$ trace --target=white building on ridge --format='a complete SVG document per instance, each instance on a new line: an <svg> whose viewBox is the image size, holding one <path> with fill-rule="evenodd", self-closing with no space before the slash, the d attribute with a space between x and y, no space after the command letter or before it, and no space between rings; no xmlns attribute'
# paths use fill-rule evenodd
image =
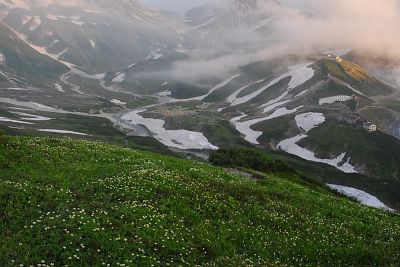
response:
<svg viewBox="0 0 400 267"><path fill-rule="evenodd" d="M365 123L364 122L363 127L364 129L369 132L376 132L377 130L377 125L373 124L369 122Z"/></svg>
<svg viewBox="0 0 400 267"><path fill-rule="evenodd" d="M324 98L319 99L319 105L328 104L332 104L336 102L344 102L349 101L353 99L353 96L342 95L338 95L336 96L335 96Z"/></svg>

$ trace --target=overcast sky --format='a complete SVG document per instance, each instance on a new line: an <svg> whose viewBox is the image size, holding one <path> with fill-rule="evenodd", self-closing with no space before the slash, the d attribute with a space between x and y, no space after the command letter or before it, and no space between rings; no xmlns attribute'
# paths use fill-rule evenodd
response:
<svg viewBox="0 0 400 267"><path fill-rule="evenodd" d="M199 6L206 3L211 2L211 0L138 0L141 2L145 5L151 8L158 9L164 9L174 11L180 11L189 9L195 7Z"/></svg>

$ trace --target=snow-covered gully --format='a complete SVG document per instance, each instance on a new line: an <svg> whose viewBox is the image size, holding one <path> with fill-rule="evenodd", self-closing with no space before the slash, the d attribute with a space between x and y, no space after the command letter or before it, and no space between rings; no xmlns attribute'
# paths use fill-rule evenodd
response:
<svg viewBox="0 0 400 267"><path fill-rule="evenodd" d="M249 94L245 96L239 97L238 96L243 90L254 84L263 82L263 80L253 83L239 89L230 96L228 97L227 101L231 103L232 106L243 104L253 99L269 88L276 84L285 78L291 77L289 82L287 90L279 97L272 102L266 103L265 106L269 105L282 100L291 90L303 84L309 80L314 77L315 71L309 66L313 63L306 63L302 64L296 65L289 67L289 71L282 75L271 81L267 84L254 92Z"/></svg>
<svg viewBox="0 0 400 267"><path fill-rule="evenodd" d="M325 122L325 116L321 113L306 113L300 114L295 117L296 123L298 128L304 132L291 138L281 141L277 147L283 150L290 154L292 154L304 159L315 162L328 164L346 173L357 173L356 169L349 163L350 159L349 157L345 163L344 161L346 156L345 152L335 158L331 159L321 159L316 157L315 153L305 148L300 147L297 143L308 136L307 134L309 131Z"/></svg>
<svg viewBox="0 0 400 267"><path fill-rule="evenodd" d="M295 113L300 110L303 106L299 106L299 107L289 110L285 107L284 107L277 109L271 114L265 117L244 121L241 120L247 117L247 114L243 114L230 120L230 121L240 133L244 135L244 139L249 142L253 144L259 144L258 139L263 133L262 131L256 131L251 128L254 125L258 123L276 118Z"/></svg>

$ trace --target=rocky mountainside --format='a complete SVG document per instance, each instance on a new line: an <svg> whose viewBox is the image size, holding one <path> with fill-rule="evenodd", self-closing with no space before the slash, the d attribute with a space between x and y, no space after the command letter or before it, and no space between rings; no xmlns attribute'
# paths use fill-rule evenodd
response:
<svg viewBox="0 0 400 267"><path fill-rule="evenodd" d="M175 48L180 41L180 35L168 22L163 16L155 12L150 11L133 1L124 1L79 1L73 4L67 4L63 1L40 1L35 4L18 6L8 5L10 9L7 15L3 20L10 27L21 34L22 38L60 60L68 62L91 73L105 72L117 66L129 65L144 59L155 50L160 49L170 50ZM7 4L7 1L3 1L3 5Z"/></svg>

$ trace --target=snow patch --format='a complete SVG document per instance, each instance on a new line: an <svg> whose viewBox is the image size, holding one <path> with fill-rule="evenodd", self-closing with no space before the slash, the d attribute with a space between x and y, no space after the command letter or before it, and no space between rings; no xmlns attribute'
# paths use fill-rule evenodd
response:
<svg viewBox="0 0 400 267"><path fill-rule="evenodd" d="M303 107L304 106L300 106L296 108L289 111L286 107L280 108L276 110L271 114L265 117L259 118L242 122L240 121L248 115L244 114L243 114L230 120L230 121L240 133L244 135L245 140L253 144L258 144L260 143L256 140L264 133L261 131L255 131L250 127L261 122L269 120L287 115L295 113Z"/></svg>
<svg viewBox="0 0 400 267"><path fill-rule="evenodd" d="M65 91L62 86L58 83L54 84L54 85L58 92L65 92Z"/></svg>
<svg viewBox="0 0 400 267"><path fill-rule="evenodd" d="M152 50L150 54L144 59L147 61L152 60L156 60L160 59L163 55L164 54L158 53L162 50L160 49L155 49L157 50Z"/></svg>
<svg viewBox="0 0 400 267"><path fill-rule="evenodd" d="M124 106L128 104L125 102L123 102L117 99L112 99L110 102L116 105Z"/></svg>
<svg viewBox="0 0 400 267"><path fill-rule="evenodd" d="M210 95L215 91L226 86L227 85L235 79L242 75L241 74L237 74L230 77L224 81L220 83L215 86L206 94L201 96L188 99L184 99L180 101L189 101L196 100L200 101L203 100Z"/></svg>
<svg viewBox="0 0 400 267"><path fill-rule="evenodd" d="M368 193L361 190L350 187L332 184L327 184L328 187L344 195L354 198L361 203L367 206L373 207L386 210L389 211L395 211L387 206L377 198L374 196Z"/></svg>
<svg viewBox="0 0 400 267"><path fill-rule="evenodd" d="M26 121L48 121L53 119L51 118L50 118L42 116L31 114L26 113L22 112L10 112L12 113L20 116L24 116L20 119Z"/></svg>
<svg viewBox="0 0 400 267"><path fill-rule="evenodd" d="M34 111L34 109L19 108L17 107L8 107L8 109L14 110L29 111Z"/></svg>
<svg viewBox="0 0 400 267"><path fill-rule="evenodd" d="M57 110L51 107L47 106L46 106L42 104L35 102L28 102L30 103L36 108L40 110L53 110L51 111Z"/></svg>
<svg viewBox="0 0 400 267"><path fill-rule="evenodd" d="M38 28L41 24L42 23L40 17L35 16L35 17L32 18L29 23L30 24L29 26L29 30L32 32Z"/></svg>
<svg viewBox="0 0 400 267"><path fill-rule="evenodd" d="M266 18L268 19L261 20L257 25L252 28L253 31L256 31L270 24L273 20L272 18Z"/></svg>
<svg viewBox="0 0 400 267"><path fill-rule="evenodd" d="M68 22L74 24L81 26L85 24L87 22L81 21L81 20L80 16L69 16L55 15L49 14L45 17L48 19L54 21L63 20Z"/></svg>
<svg viewBox="0 0 400 267"><path fill-rule="evenodd" d="M0 122L8 122L12 123L25 124L32 125L33 123L23 121L17 120L12 119L4 117L0 117Z"/></svg>
<svg viewBox="0 0 400 267"><path fill-rule="evenodd" d="M127 67L130 68L131 68L137 65L137 63L132 63L134 64L131 64Z"/></svg>
<svg viewBox="0 0 400 267"><path fill-rule="evenodd" d="M303 84L309 80L314 77L315 71L309 66L313 63L306 63L297 65L290 66L288 72L271 81L266 85L252 93L245 96L239 98L237 97L239 93L235 92L234 95L230 96L229 98L232 106L239 105L247 102L253 99L259 95L267 89L276 84L282 80L286 78L291 77L291 79L288 85L287 91L275 101L279 101L287 95L289 91ZM242 88L242 90L246 88Z"/></svg>
<svg viewBox="0 0 400 267"><path fill-rule="evenodd" d="M6 60L5 56L1 53L0 54L0 65L5 65L6 64Z"/></svg>
<svg viewBox="0 0 400 267"><path fill-rule="evenodd" d="M71 20L70 23L80 26L81 26L85 24L85 22L77 20Z"/></svg>
<svg viewBox="0 0 400 267"><path fill-rule="evenodd" d="M51 129L37 129L38 131L51 133L68 134L79 135L84 136L88 136L88 134L72 131L63 130Z"/></svg>
<svg viewBox="0 0 400 267"><path fill-rule="evenodd" d="M292 100L287 100L285 101L277 102L268 106L265 108L264 109L263 113L267 113L275 109L276 108L281 106L291 101Z"/></svg>
<svg viewBox="0 0 400 267"><path fill-rule="evenodd" d="M265 81L265 79L261 80L258 81L254 82L253 82L242 87L237 90L231 95L227 98L227 102L232 103L234 103L237 99L239 94L244 90L248 88L253 85L261 83Z"/></svg>
<svg viewBox="0 0 400 267"><path fill-rule="evenodd" d="M291 138L284 140L279 143L277 147L290 154L292 154L304 159L315 162L328 164L346 173L357 173L356 169L349 163L350 157L345 163L344 161L347 153L343 153L337 157L333 159L321 159L316 157L314 152L308 150L299 146L297 143L302 140L308 137L307 133L314 128L320 125L325 122L325 116L321 113L313 113L311 112L298 115L295 118L297 126L303 133Z"/></svg>
<svg viewBox="0 0 400 267"><path fill-rule="evenodd" d="M139 110L130 112L124 115L121 119L130 123L130 124L141 125L145 126L152 133L154 138L155 138L166 146L181 149L187 150L192 149L205 150L216 150L219 148L211 144L208 140L203 134L203 133L185 130L168 130L164 128L165 121L160 119L144 118L138 114L146 110Z"/></svg>
<svg viewBox="0 0 400 267"><path fill-rule="evenodd" d="M193 31L207 26L213 23L214 22L214 18L210 18L210 19L206 21L203 23L191 28L190 31Z"/></svg>
<svg viewBox="0 0 400 267"><path fill-rule="evenodd" d="M31 16L25 16L21 19L23 20L21 21L23 25L27 24L32 18Z"/></svg>
<svg viewBox="0 0 400 267"><path fill-rule="evenodd" d="M172 92L168 90L161 92L157 94L158 96L163 97L170 97L172 94Z"/></svg>
<svg viewBox="0 0 400 267"><path fill-rule="evenodd" d="M15 88L9 87L11 88L0 88L1 90L5 90L20 91L29 91L29 89L25 88Z"/></svg>
<svg viewBox="0 0 400 267"><path fill-rule="evenodd" d="M126 76L126 75L127 74L123 73L118 72L117 74L116 72L116 76L113 78L112 82L116 82L119 83L123 82Z"/></svg>

